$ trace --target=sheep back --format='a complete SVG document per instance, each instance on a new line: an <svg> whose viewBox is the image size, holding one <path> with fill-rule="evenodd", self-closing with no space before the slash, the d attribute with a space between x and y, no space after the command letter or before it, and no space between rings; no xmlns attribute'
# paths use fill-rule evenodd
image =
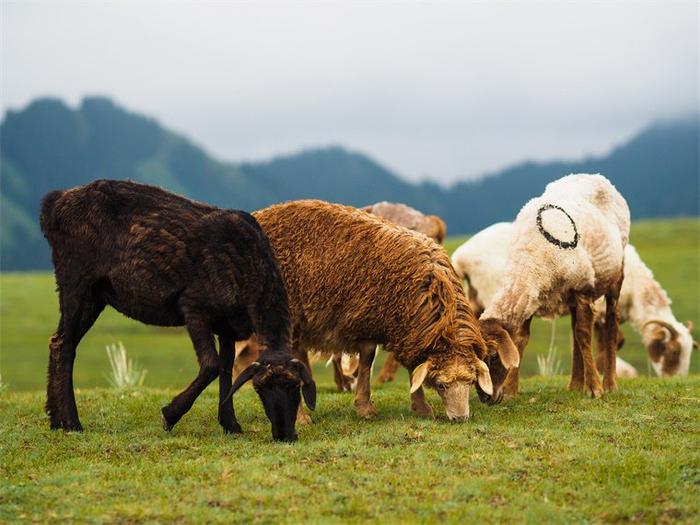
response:
<svg viewBox="0 0 700 525"><path fill-rule="evenodd" d="M327 352L348 350L363 342L383 343L405 366L414 366L425 360L427 355L453 351L484 356L485 348L476 320L468 304L460 283L441 247L423 235L395 225L354 208L312 200L305 200L273 206L254 213L273 245L288 291L295 335L303 346Z"/></svg>

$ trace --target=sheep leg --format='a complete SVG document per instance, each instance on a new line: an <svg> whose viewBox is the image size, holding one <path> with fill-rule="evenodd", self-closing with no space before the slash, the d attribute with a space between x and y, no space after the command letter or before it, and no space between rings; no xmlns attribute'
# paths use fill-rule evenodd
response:
<svg viewBox="0 0 700 525"><path fill-rule="evenodd" d="M583 390L584 381L583 362L579 342L576 336L577 318L577 312L576 307L571 307L570 310L571 326L574 337L572 352L572 365L570 381L567 387L569 391L579 391Z"/></svg>
<svg viewBox="0 0 700 525"><path fill-rule="evenodd" d="M293 355L303 363L311 373L312 369L309 360L307 351L301 350L298 349L298 345L295 341L292 344L293 352L292 350ZM296 423L302 425L306 424L310 424L313 422L311 417L303 406L303 403L300 403L298 407L297 414Z"/></svg>
<svg viewBox="0 0 700 525"><path fill-rule="evenodd" d="M575 299L576 307L576 318L574 332L575 347L577 347L583 364L583 381L584 391L592 397L597 398L601 396L603 391L592 354L591 339L593 328L593 317L592 300L588 297L581 294L576 294Z"/></svg>
<svg viewBox="0 0 700 525"><path fill-rule="evenodd" d="M71 431L81 431L82 427L79 419L75 398L73 382L73 368L78 344L97 319L106 305L90 290L86 290L83 294L68 294L61 292L60 298L61 317L56 332L52 335L49 345L50 353L49 357L46 410L49 414L52 429L63 429Z"/></svg>
<svg viewBox="0 0 700 525"><path fill-rule="evenodd" d="M196 399L207 386L219 375L220 367L220 360L215 350L213 334L210 325L205 320L186 316L185 323L196 352L200 368L197 377L185 390L176 396L169 404L162 408L163 426L166 431L171 430L174 426L191 407Z"/></svg>
<svg viewBox="0 0 700 525"><path fill-rule="evenodd" d="M504 381L502 389L504 400L514 399L518 393L519 385L519 367L516 367L509 370ZM516 340L513 342L516 344L519 354L521 364L525 348L529 342L530 334L530 327L532 316L520 327L516 335Z"/></svg>
<svg viewBox="0 0 700 525"><path fill-rule="evenodd" d="M223 429L226 434L242 433L242 429L237 421L233 404L232 396L226 403L221 404L231 389L232 381L232 375L234 359L234 351L235 341L233 337L219 335L218 339L219 343L219 356L221 364L219 375L219 399L218 420Z"/></svg>
<svg viewBox="0 0 700 525"><path fill-rule="evenodd" d="M342 354L335 352L332 357L332 362L334 374L334 380L338 392L351 392L351 382L349 378L345 375L342 366Z"/></svg>
<svg viewBox="0 0 700 525"><path fill-rule="evenodd" d="M594 321L594 335L596 343L596 356L595 361L597 370L604 370L605 366L605 361L606 357L604 352L605 344L605 339L604 341L605 333L605 329L602 321Z"/></svg>
<svg viewBox="0 0 700 525"><path fill-rule="evenodd" d="M62 317L59 321L58 327L49 340L49 355L47 385L47 398L45 408L46 413L50 416L51 426L52 429L57 429L62 427L59 409L57 387L59 369L60 355L64 332L63 327L63 322Z"/></svg>
<svg viewBox="0 0 700 525"><path fill-rule="evenodd" d="M356 408L356 412L358 416L367 419L376 417L379 414L370 399L370 391L371 369L376 353L376 345L371 343L360 346L359 354L358 376L354 404Z"/></svg>
<svg viewBox="0 0 700 525"><path fill-rule="evenodd" d="M376 381L378 384L382 384L388 382L394 381L400 364L395 358L393 353L388 353L381 370L378 376Z"/></svg>
<svg viewBox="0 0 700 525"><path fill-rule="evenodd" d="M423 386L420 386L417 390L410 395L411 403L411 409L415 416L434 419L434 411L426 399ZM409 372L409 384L411 383L411 379L413 375L414 369L410 369Z"/></svg>
<svg viewBox="0 0 700 525"><path fill-rule="evenodd" d="M611 392L617 389L616 378L616 355L619 327L617 311L617 302L619 294L619 292L606 294L606 311L604 329L602 341L603 345L602 348L604 357L603 376L603 387L606 392Z"/></svg>
<svg viewBox="0 0 700 525"><path fill-rule="evenodd" d="M596 359L596 368L600 371L605 369L605 361L606 357L603 350L605 346L604 339L604 328L602 322L595 322L594 328L596 339L597 352ZM625 342L624 334L618 323L618 325L616 340L616 347L618 354ZM617 369L618 358L616 358L616 377L618 376Z"/></svg>

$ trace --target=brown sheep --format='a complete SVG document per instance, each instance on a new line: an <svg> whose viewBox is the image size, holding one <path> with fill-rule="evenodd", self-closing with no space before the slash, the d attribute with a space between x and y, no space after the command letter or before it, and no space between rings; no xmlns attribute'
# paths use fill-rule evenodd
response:
<svg viewBox="0 0 700 525"><path fill-rule="evenodd" d="M441 218L435 215L425 215L419 211L404 204L398 203L390 203L385 201L361 208L362 210L384 218L395 224L422 233L431 238L439 244L442 244L446 236L447 230L445 223ZM386 358L377 378L378 384L393 381L400 364L390 352ZM334 374L336 378L336 383L341 382L340 390L349 390L352 379L352 371L343 373L342 367L339 372L339 359L337 354L334 358Z"/></svg>
<svg viewBox="0 0 700 525"><path fill-rule="evenodd" d="M385 218L393 223L421 233L436 241L438 244L442 244L446 236L446 226L443 220L439 217L435 215L425 215L419 211L404 204L383 201L360 209L377 216Z"/></svg>
<svg viewBox="0 0 700 525"><path fill-rule="evenodd" d="M487 348L459 281L441 247L421 234L396 226L354 208L312 200L306 200L272 206L254 213L273 246L287 289L292 317L293 353L308 364L307 350L359 353L358 380L354 404L360 417L374 417L377 412L370 399L370 372L377 344L383 344L411 373L411 407L417 415L433 417L432 409L426 402L422 388L423 383L438 390L449 418L456 421L469 416L468 389L474 383L489 391L492 383L484 360Z"/></svg>
<svg viewBox="0 0 700 525"><path fill-rule="evenodd" d="M200 364L197 378L162 410L164 428L169 431L193 405L197 397L218 375L220 392L219 421L226 433L241 433L230 396L245 382L251 378L271 422L273 438L288 441L296 440L295 421L300 399L300 385L310 409L315 406L315 386L307 368L289 352L290 318L286 293L271 246L256 220L245 212L220 209L181 197L155 187L124 181L99 180L84 186L48 194L41 205L41 228L52 249L61 315L57 330L51 339L46 406L53 429L82 430L75 401L72 374L77 345L108 304L131 318L156 326L186 326ZM233 341L249 338L254 332L264 349L232 386ZM214 334L218 335L220 355L215 351Z"/></svg>
<svg viewBox="0 0 700 525"><path fill-rule="evenodd" d="M433 215L425 215L419 211L404 204L383 201L378 203L360 208L363 211L383 218L397 225L419 232L431 238L439 244L443 242L446 235L446 225L440 217ZM331 362L333 366L334 379L338 392L350 392L357 377L358 369L357 357L353 356L345 369L342 363L342 353L334 353ZM258 352L253 341L248 345L241 343L237 343L237 354L236 371L238 372L256 358ZM392 353L388 353L377 379L378 384L393 381L400 364Z"/></svg>

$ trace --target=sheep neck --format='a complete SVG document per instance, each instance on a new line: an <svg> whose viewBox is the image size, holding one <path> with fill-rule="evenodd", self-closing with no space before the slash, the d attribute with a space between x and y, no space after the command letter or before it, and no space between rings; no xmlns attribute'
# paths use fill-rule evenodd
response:
<svg viewBox="0 0 700 525"><path fill-rule="evenodd" d="M665 291L654 277L650 270L645 266L635 271L630 271L625 277L620 303L621 318L628 321L642 335L646 330L642 328L646 322L652 320L660 320L675 324L677 321L671 309L671 302ZM640 260L639 264L643 265Z"/></svg>
<svg viewBox="0 0 700 525"><path fill-rule="evenodd" d="M507 279L497 292L492 303L486 309L482 315L481 319L496 319L512 334L537 312L539 304L539 293L532 290L524 276L525 272L521 272L515 279Z"/></svg>

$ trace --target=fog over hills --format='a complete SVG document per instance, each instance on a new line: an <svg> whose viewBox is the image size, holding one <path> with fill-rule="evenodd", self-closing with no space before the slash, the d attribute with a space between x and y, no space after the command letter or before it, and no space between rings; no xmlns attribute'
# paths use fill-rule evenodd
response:
<svg viewBox="0 0 700 525"><path fill-rule="evenodd" d="M38 99L20 111L8 111L0 127L1 165L0 267L5 270L50 268L50 253L37 224L41 196L54 189L76 186L98 178L130 179L152 184L223 207L254 210L282 200L316 198L358 206L382 200L404 202L427 213L440 214L447 222L449 234L474 232L494 222L512 219L526 200L541 193L547 182L573 172L600 172L609 177L628 200L634 219L700 214L699 163L699 116L653 124L604 156L572 162L522 163L491 174L475 182L462 182L446 188L432 183L411 184L366 155L337 146L312 149L262 162L232 163L214 159L193 142L159 125L154 119L127 111L106 98L89 97L74 110L58 99Z"/></svg>

